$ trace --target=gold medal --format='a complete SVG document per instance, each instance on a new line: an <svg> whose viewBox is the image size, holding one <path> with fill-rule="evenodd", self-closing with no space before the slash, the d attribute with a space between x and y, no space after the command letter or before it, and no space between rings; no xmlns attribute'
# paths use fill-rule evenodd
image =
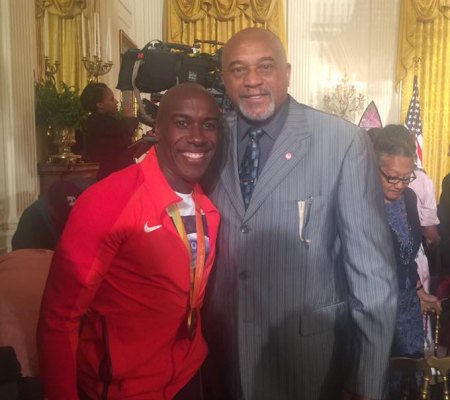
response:
<svg viewBox="0 0 450 400"><path fill-rule="evenodd" d="M198 306L203 278L203 273L205 264L206 250L204 231L201 211L198 202L196 194L194 192L196 229L197 235L197 246L196 259L195 264L191 247L189 243L183 222L176 204L169 206L168 211L173 220L177 230L189 254L190 260L190 277L189 300L189 310L186 321L180 327L179 334L187 328L187 336L191 341L195 338L197 326L198 314L197 306Z"/></svg>

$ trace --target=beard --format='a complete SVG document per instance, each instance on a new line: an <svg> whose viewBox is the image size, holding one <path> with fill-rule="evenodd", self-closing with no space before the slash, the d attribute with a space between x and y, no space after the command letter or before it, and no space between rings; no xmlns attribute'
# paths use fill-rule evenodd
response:
<svg viewBox="0 0 450 400"><path fill-rule="evenodd" d="M239 99L238 104L238 108L241 114L247 119L251 121L264 121L268 119L274 115L275 111L275 103L274 103L272 94L269 90L268 94L270 98L270 102L265 109L260 109L260 106L253 107L245 103L245 99Z"/></svg>

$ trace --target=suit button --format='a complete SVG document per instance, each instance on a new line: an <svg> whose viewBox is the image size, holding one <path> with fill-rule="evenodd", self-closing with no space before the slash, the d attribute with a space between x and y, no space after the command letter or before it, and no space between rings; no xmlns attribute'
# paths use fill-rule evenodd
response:
<svg viewBox="0 0 450 400"><path fill-rule="evenodd" d="M238 275L240 280L246 280L248 279L248 275L247 272L243 271L238 274L240 275Z"/></svg>
<svg viewBox="0 0 450 400"><path fill-rule="evenodd" d="M242 225L240 228L241 233L248 233L249 231L249 229L247 225Z"/></svg>

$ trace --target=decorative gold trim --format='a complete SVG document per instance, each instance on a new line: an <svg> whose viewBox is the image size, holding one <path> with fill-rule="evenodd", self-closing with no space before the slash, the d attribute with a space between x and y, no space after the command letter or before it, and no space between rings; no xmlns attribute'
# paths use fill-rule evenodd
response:
<svg viewBox="0 0 450 400"><path fill-rule="evenodd" d="M121 57L128 49L138 49L138 47L134 42L124 31L120 29L119 32L119 52Z"/></svg>

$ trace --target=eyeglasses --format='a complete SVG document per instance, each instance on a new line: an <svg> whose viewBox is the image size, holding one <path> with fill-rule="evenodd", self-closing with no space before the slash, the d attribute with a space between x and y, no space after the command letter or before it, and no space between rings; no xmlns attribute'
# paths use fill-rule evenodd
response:
<svg viewBox="0 0 450 400"><path fill-rule="evenodd" d="M404 184L408 184L415 180L417 178L413 170L412 174L409 177L403 178L395 176L391 176L387 175L380 167L379 171L389 184L393 184L393 185L397 184L401 182Z"/></svg>

